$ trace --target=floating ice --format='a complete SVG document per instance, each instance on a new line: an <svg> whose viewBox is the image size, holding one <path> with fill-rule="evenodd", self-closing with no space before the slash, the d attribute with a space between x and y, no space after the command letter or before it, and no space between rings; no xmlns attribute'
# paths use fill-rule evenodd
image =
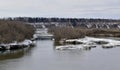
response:
<svg viewBox="0 0 120 70"><path fill-rule="evenodd" d="M83 49L83 47L79 45L65 45L63 46L57 46L56 49L59 50L66 50L79 49Z"/></svg>

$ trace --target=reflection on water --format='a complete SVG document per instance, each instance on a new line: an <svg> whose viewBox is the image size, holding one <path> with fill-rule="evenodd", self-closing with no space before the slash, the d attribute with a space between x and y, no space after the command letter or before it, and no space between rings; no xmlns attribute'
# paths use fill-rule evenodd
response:
<svg viewBox="0 0 120 70"><path fill-rule="evenodd" d="M0 54L0 70L119 70L120 68L120 63L119 61L120 57L119 52L120 54L120 48L118 47L110 49L103 49L103 48L99 46L95 48L93 48L89 50L55 50L53 47L53 41L37 41L36 46L37 47L23 49L23 50L0 52L3 54Z"/></svg>
<svg viewBox="0 0 120 70"><path fill-rule="evenodd" d="M27 48L16 50L12 50L0 51L0 61L3 60L11 59L15 59L23 57L25 54L25 53L29 52L32 48L31 46L31 48Z"/></svg>
<svg viewBox="0 0 120 70"><path fill-rule="evenodd" d="M24 53L23 51L15 52L14 51L6 51L6 53L5 54L0 55L0 60L6 60L6 59L15 59L15 58L20 58L23 57ZM6 54L7 53L7 54Z"/></svg>

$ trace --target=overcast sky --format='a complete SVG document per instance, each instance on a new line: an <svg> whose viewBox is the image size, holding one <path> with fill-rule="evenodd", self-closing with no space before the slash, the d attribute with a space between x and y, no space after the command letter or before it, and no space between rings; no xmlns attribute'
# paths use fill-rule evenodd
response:
<svg viewBox="0 0 120 70"><path fill-rule="evenodd" d="M17 17L21 16L32 17L68 17L75 18L73 17L78 18L107 18L120 19L120 0L0 0L0 16L3 17Z"/></svg>

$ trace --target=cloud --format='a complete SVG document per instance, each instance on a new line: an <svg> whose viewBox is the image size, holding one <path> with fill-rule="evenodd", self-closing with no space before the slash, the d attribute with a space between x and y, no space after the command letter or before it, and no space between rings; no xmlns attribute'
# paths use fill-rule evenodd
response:
<svg viewBox="0 0 120 70"><path fill-rule="evenodd" d="M34 16L39 17L37 16L44 17L84 17L82 18L86 17L91 18L89 17L93 18L92 17L98 18L96 17L105 18L103 17L108 18L118 18L119 20L120 16L117 15L120 15L120 7L119 9L120 5L120 0L1 0L0 5L0 15L3 16L31 16L36 17Z"/></svg>

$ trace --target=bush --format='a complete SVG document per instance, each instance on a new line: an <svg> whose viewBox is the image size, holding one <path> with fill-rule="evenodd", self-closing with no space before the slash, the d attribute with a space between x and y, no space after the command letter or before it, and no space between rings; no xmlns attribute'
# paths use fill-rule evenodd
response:
<svg viewBox="0 0 120 70"><path fill-rule="evenodd" d="M10 43L16 41L20 42L21 41L25 40L26 39L31 39L33 36L35 30L34 27L28 24L26 24L23 22L18 21L14 21L0 20L0 43Z"/></svg>
<svg viewBox="0 0 120 70"><path fill-rule="evenodd" d="M60 28L56 27L58 28L53 28L49 29L49 32L53 34L54 34L55 38L55 42L57 42L61 40L62 39L69 39L82 38L86 36L98 36L96 37L105 36L103 37L108 36L113 36L117 37L115 36L120 37L120 29L85 29L77 28L73 28L67 27L69 28L65 27Z"/></svg>

